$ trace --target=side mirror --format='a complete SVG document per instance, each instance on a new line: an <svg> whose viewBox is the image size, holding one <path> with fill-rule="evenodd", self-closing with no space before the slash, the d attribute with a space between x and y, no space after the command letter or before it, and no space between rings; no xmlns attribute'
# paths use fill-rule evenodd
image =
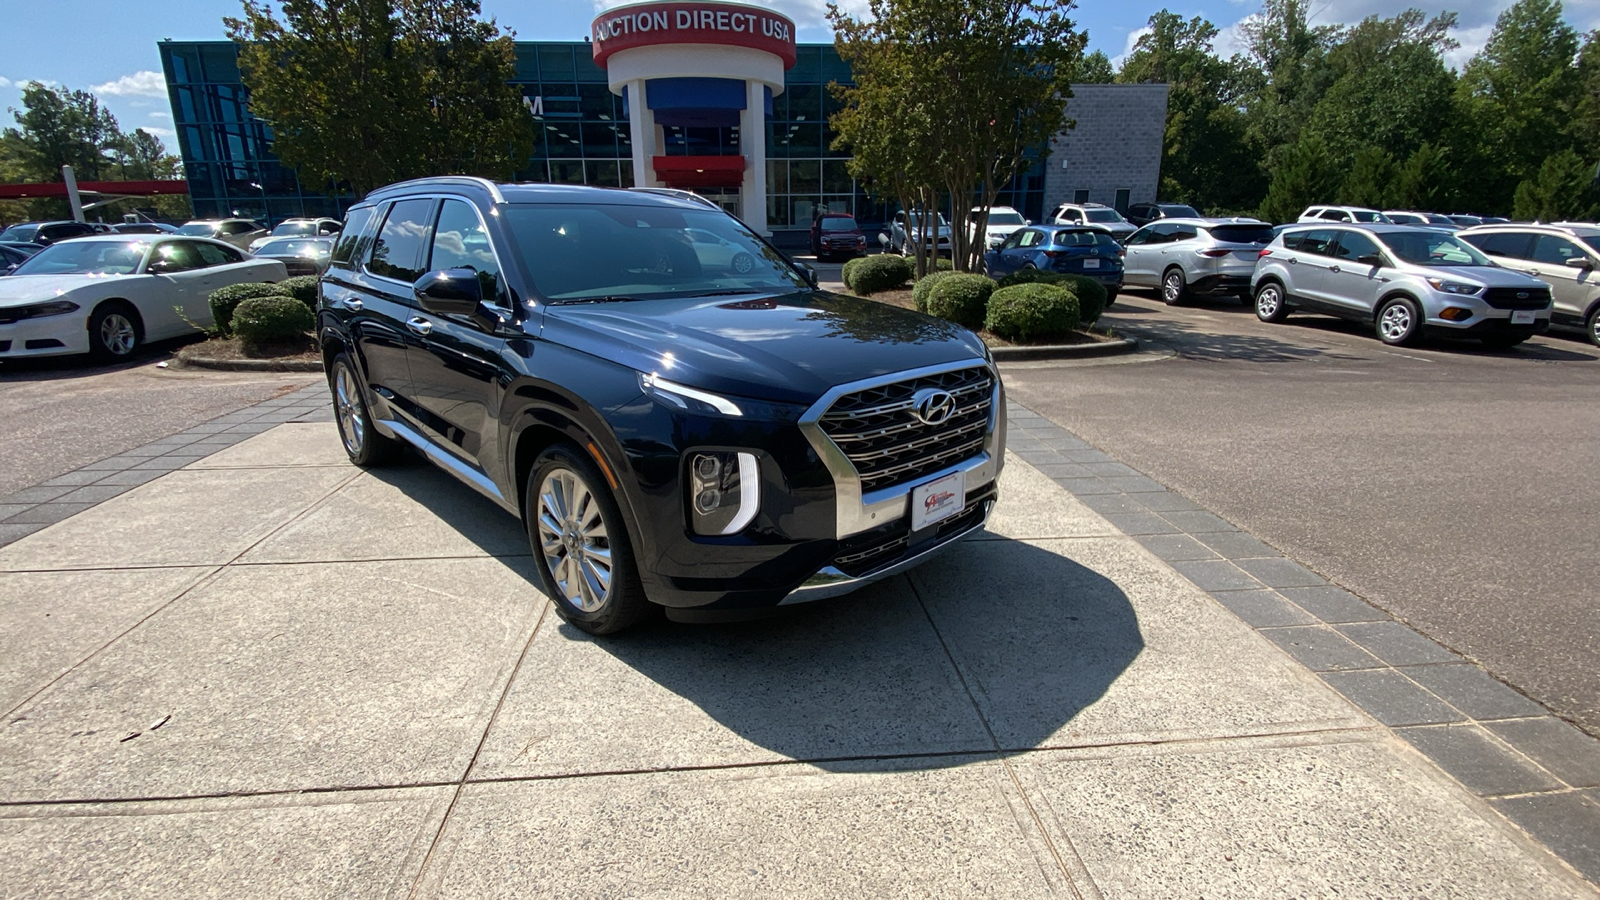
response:
<svg viewBox="0 0 1600 900"><path fill-rule="evenodd" d="M1356 259L1356 263L1371 267L1381 267L1383 263L1382 257L1378 254L1367 254Z"/></svg>
<svg viewBox="0 0 1600 900"><path fill-rule="evenodd" d="M1030 226L1035 223L1030 219L1024 219L1025 226Z"/></svg>
<svg viewBox="0 0 1600 900"><path fill-rule="evenodd" d="M482 301L482 287L474 270L465 268L430 271L413 284L413 289L418 302L425 311L449 315L474 315Z"/></svg>
<svg viewBox="0 0 1600 900"><path fill-rule="evenodd" d="M811 265L804 263L797 263L797 268L801 271L809 285L816 290L819 286L819 279L817 271Z"/></svg>
<svg viewBox="0 0 1600 900"><path fill-rule="evenodd" d="M1593 268L1593 262L1586 256L1576 256L1565 259L1564 265L1569 268L1584 270Z"/></svg>

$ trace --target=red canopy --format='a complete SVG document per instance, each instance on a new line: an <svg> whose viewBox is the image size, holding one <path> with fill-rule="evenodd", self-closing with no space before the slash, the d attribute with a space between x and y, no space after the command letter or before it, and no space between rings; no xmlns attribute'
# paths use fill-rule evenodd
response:
<svg viewBox="0 0 1600 900"><path fill-rule="evenodd" d="M653 156L652 161L656 176L668 187L685 189L700 187L727 187L736 188L741 186L745 167L745 157L741 156Z"/></svg>

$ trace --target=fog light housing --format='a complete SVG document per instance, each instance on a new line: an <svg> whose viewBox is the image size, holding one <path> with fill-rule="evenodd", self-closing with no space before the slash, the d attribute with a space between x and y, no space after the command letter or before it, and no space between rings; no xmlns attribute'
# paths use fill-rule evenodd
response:
<svg viewBox="0 0 1600 900"><path fill-rule="evenodd" d="M751 523L759 510L759 474L756 457L752 453L727 451L697 451L689 455L689 489L688 494L693 531L701 535L729 535L739 533Z"/></svg>
<svg viewBox="0 0 1600 900"><path fill-rule="evenodd" d="M1440 313L1440 318L1452 321L1463 321L1472 317L1473 313L1469 309L1457 307L1448 307Z"/></svg>

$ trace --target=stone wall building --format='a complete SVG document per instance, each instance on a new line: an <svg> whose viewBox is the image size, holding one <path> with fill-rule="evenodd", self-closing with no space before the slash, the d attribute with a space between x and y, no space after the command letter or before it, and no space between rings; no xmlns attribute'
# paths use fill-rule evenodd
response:
<svg viewBox="0 0 1600 900"><path fill-rule="evenodd" d="M1130 203L1158 201L1168 89L1166 84L1076 84L1065 115L1077 125L1052 139L1046 168L1043 204L1046 214L1058 204L1094 202L1125 211Z"/></svg>

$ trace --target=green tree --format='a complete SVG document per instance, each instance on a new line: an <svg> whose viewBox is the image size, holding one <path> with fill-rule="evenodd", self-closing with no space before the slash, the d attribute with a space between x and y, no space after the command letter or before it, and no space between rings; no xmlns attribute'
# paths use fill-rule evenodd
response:
<svg viewBox="0 0 1600 900"><path fill-rule="evenodd" d="M61 166L72 165L79 181L100 181L111 167L110 152L123 137L115 117L100 105L98 99L90 92L49 87L38 82L29 82L23 88L22 109L10 109L19 128L6 130L15 142L14 151L24 176L34 180L58 182L62 180Z"/></svg>
<svg viewBox="0 0 1600 900"><path fill-rule="evenodd" d="M514 74L512 35L502 34L494 21L481 21L478 0L283 0L281 22L265 0L245 0L243 17L224 19L231 37L241 45L239 59L253 112L273 128L275 154L310 183L348 183L359 195L389 182L428 175L465 174L507 179L526 162L533 143L533 123L522 107L519 89L508 83Z"/></svg>
<svg viewBox="0 0 1600 900"><path fill-rule="evenodd" d="M837 115L831 120L843 147L865 146L874 158L872 168L917 170L921 163L895 163L894 157L925 157L934 181L920 186L942 190L950 205L953 254L957 270L969 270L982 252L984 242L970 240L971 225L982 225L999 192L1031 163L1030 151L1060 131L1072 79L1078 70L1086 38L1067 17L1072 0L871 0L868 20L857 20L831 5L829 12L841 56L850 62L856 86L837 91L847 110L867 98L880 110L897 103L912 110L917 130L897 149L886 145L880 124L861 115ZM881 173L858 165L858 170L879 178ZM918 273L927 269L919 251Z"/></svg>
<svg viewBox="0 0 1600 900"><path fill-rule="evenodd" d="M1313 26L1309 23L1311 0L1265 0L1260 12L1244 20L1239 29L1247 50L1237 61L1241 79L1245 81L1243 101L1246 112L1248 138L1268 172L1276 167L1278 152L1298 142L1301 129L1328 86L1331 75L1325 63L1326 54L1337 42L1341 31L1335 26Z"/></svg>
<svg viewBox="0 0 1600 900"><path fill-rule="evenodd" d="M1270 222L1293 222L1307 206L1325 202L1339 187L1339 180L1326 149L1317 138L1308 136L1281 151L1278 165L1274 167L1268 191L1259 212L1260 217Z"/></svg>
<svg viewBox="0 0 1600 900"><path fill-rule="evenodd" d="M1521 182L1515 190L1513 216L1520 220L1557 221L1568 220L1592 220L1600 210L1597 195L1595 166L1585 161L1570 149L1556 153L1542 163L1536 176Z"/></svg>
<svg viewBox="0 0 1600 900"><path fill-rule="evenodd" d="M1396 169L1393 201L1398 207L1411 210L1440 211L1455 207L1455 189L1457 174L1443 148L1431 142L1425 142Z"/></svg>
<svg viewBox="0 0 1600 900"><path fill-rule="evenodd" d="M1115 82L1115 71L1109 58L1103 51L1097 50L1083 56L1073 80L1074 83L1089 84L1106 84Z"/></svg>
<svg viewBox="0 0 1600 900"><path fill-rule="evenodd" d="M1582 102L1577 56L1580 44L1576 31L1563 20L1560 0L1521 0L1501 14L1483 50L1465 66L1457 92L1466 115L1463 128L1457 130L1459 145L1476 140L1477 196L1469 199L1477 209L1502 210L1511 205L1513 191L1521 182L1538 177L1545 160L1570 147L1569 124L1579 119Z"/></svg>
<svg viewBox="0 0 1600 900"><path fill-rule="evenodd" d="M1337 195L1339 203L1382 209L1392 205L1396 179L1396 168L1393 158L1380 146L1372 145L1358 150L1354 156L1349 171Z"/></svg>
<svg viewBox="0 0 1600 900"><path fill-rule="evenodd" d="M1600 29L1588 34L1579 55L1577 66L1578 104L1571 121L1569 131L1579 154L1587 159L1600 159Z"/></svg>
<svg viewBox="0 0 1600 900"><path fill-rule="evenodd" d="M1202 208L1236 209L1255 205L1262 189L1259 166L1246 141L1247 124L1238 105L1239 80L1234 65L1215 56L1212 45L1219 31L1212 23L1198 17L1187 20L1165 9L1149 18L1150 32L1140 37L1133 51L1125 58L1116 80L1123 83L1163 83L1170 85L1160 193L1168 200L1189 202Z"/></svg>

